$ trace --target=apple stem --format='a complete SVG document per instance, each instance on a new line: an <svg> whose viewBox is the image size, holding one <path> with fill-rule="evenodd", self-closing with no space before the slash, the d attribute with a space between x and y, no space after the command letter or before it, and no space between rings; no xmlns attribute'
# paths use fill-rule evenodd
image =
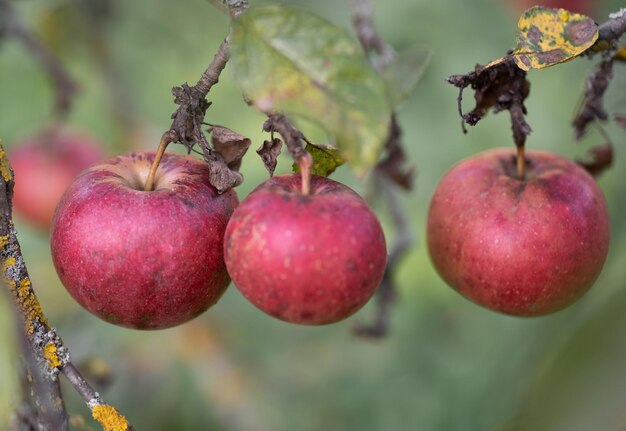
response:
<svg viewBox="0 0 626 431"><path fill-rule="evenodd" d="M525 178L525 147L523 146L518 146L517 149L517 173L519 180L523 181Z"/></svg>
<svg viewBox="0 0 626 431"><path fill-rule="evenodd" d="M155 178L160 162L167 147L170 143L176 140L175 132L168 130L162 136L153 162L151 166L150 171L144 186L144 191L152 191L154 187Z"/></svg>
<svg viewBox="0 0 626 431"><path fill-rule="evenodd" d="M313 161L311 156L308 152L304 152L302 156L298 158L297 163L301 173L302 186L301 190L303 195L310 195L311 171Z"/></svg>

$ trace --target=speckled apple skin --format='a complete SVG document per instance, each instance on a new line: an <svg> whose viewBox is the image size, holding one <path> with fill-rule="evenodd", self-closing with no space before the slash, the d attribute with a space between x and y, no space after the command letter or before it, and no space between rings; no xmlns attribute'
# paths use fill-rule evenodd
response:
<svg viewBox="0 0 626 431"><path fill-rule="evenodd" d="M223 236L229 218L238 203L236 193L232 190L221 195L209 184L209 171L206 163L196 158L165 153L157 172L154 191L144 192L142 188L154 157L154 153L130 153L110 159L83 172L66 191L56 211L51 232L51 246L53 262L62 283L77 301L95 315L113 324L138 329L161 329L184 323L205 311L221 297L230 282L223 259Z"/></svg>
<svg viewBox="0 0 626 431"><path fill-rule="evenodd" d="M367 303L379 285L386 265L386 248L384 235L378 220L359 195L344 185L323 177L312 176L310 195L302 195L300 174L273 177L256 188L241 204L230 219L225 236L225 261L234 284L248 300L261 310L279 319L298 324L319 325L337 322L353 314Z"/></svg>
<svg viewBox="0 0 626 431"><path fill-rule="evenodd" d="M427 241L432 262L443 279L465 297L492 310L519 316L536 316L555 312L573 303L591 287L602 269L609 247L609 219L603 194L592 177L574 162L547 152L527 151L527 180L516 179L513 149L495 149L465 160L456 165L443 177L433 196L428 216Z"/></svg>
<svg viewBox="0 0 626 431"><path fill-rule="evenodd" d="M14 207L18 215L33 225L45 231L49 230L56 206L64 192L75 176L87 168L104 158L102 150L95 139L87 135L73 130L61 129L54 129L42 132L34 136L17 143L10 153L9 158L15 173L16 180L13 201Z"/></svg>

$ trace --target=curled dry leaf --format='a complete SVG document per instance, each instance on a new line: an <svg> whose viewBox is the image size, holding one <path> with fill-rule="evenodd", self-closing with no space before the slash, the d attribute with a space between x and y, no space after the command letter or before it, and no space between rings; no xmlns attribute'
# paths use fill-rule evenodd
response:
<svg viewBox="0 0 626 431"><path fill-rule="evenodd" d="M216 125L211 127L210 131L212 136L212 144L214 151L219 153L222 157L228 168L235 171L239 171L242 159L251 144L251 140L225 127Z"/></svg>
<svg viewBox="0 0 626 431"><path fill-rule="evenodd" d="M589 152L590 160L586 161L581 160L577 160L577 163L587 170L592 176L596 177L612 166L613 160L613 147L609 142L592 148Z"/></svg>
<svg viewBox="0 0 626 431"><path fill-rule="evenodd" d="M209 159L205 155L210 171L209 181L217 190L221 194L239 185L243 182L243 177L239 172L229 169L227 165L220 154L214 152Z"/></svg>
<svg viewBox="0 0 626 431"><path fill-rule="evenodd" d="M604 108L604 95L613 76L613 59L610 57L605 57L601 62L596 65L585 81L585 90L584 99L578 112L572 123L576 132L577 139L580 139L585 133L589 124L596 120L605 121L610 117Z"/></svg>
<svg viewBox="0 0 626 431"><path fill-rule="evenodd" d="M401 130L397 121L396 115L394 115L391 122L390 133L386 146L386 153L383 159L378 163L376 168L384 173L390 180L405 190L412 190L416 169L414 164L410 164L403 147L401 144Z"/></svg>
<svg viewBox="0 0 626 431"><path fill-rule="evenodd" d="M507 110L521 114L514 117L521 124L515 129L523 131L526 135L530 133L530 129L523 119L525 113L524 100L528 97L530 90L530 84L526 77L526 72L515 65L509 58L508 60L493 62L485 66L477 66L475 70L465 75L454 75L447 78L448 82L460 89L458 104L459 111L464 123L474 126L482 119L491 108L496 112ZM463 89L469 86L475 91L475 109L463 115L461 104Z"/></svg>
<svg viewBox="0 0 626 431"><path fill-rule="evenodd" d="M282 145L282 141L278 138L274 138L271 140L265 140L260 148L256 152L261 158L270 176L273 176L277 163L277 156L281 153Z"/></svg>

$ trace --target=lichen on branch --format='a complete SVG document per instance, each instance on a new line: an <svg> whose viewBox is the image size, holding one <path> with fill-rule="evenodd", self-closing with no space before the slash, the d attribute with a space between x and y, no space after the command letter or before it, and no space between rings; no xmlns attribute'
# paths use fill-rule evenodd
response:
<svg viewBox="0 0 626 431"><path fill-rule="evenodd" d="M7 287L15 309L23 324L20 332L23 343L23 355L27 372L31 377L30 382L33 401L32 412L35 416L34 420L42 430L64 431L69 429L68 419L59 386L58 375L63 374L85 401L96 419L101 418L100 422L105 431L129 431L133 428L126 423L125 427L120 427L121 422L110 422L110 416L104 416L94 413L94 407L105 405L99 396L80 374L70 360L69 351L53 327L49 324L34 290L23 258L12 218L12 202L14 182L13 172L3 147L0 144L0 263L3 284ZM109 423L117 423L117 428L110 428Z"/></svg>

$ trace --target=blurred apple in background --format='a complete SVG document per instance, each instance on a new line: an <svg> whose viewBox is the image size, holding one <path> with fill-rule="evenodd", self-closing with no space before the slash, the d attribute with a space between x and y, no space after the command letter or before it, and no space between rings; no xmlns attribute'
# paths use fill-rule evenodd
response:
<svg viewBox="0 0 626 431"><path fill-rule="evenodd" d="M9 154L9 159L15 172L14 209L18 216L41 229L47 230L50 225L56 206L65 190L77 174L103 158L103 151L95 139L87 134L69 129L56 127L46 129L15 144Z"/></svg>
<svg viewBox="0 0 626 431"><path fill-rule="evenodd" d="M574 12L584 14L590 16L594 16L599 11L601 4L601 0L506 0L506 3L515 14L521 14L526 10L534 6L540 6L550 8L562 8Z"/></svg>

